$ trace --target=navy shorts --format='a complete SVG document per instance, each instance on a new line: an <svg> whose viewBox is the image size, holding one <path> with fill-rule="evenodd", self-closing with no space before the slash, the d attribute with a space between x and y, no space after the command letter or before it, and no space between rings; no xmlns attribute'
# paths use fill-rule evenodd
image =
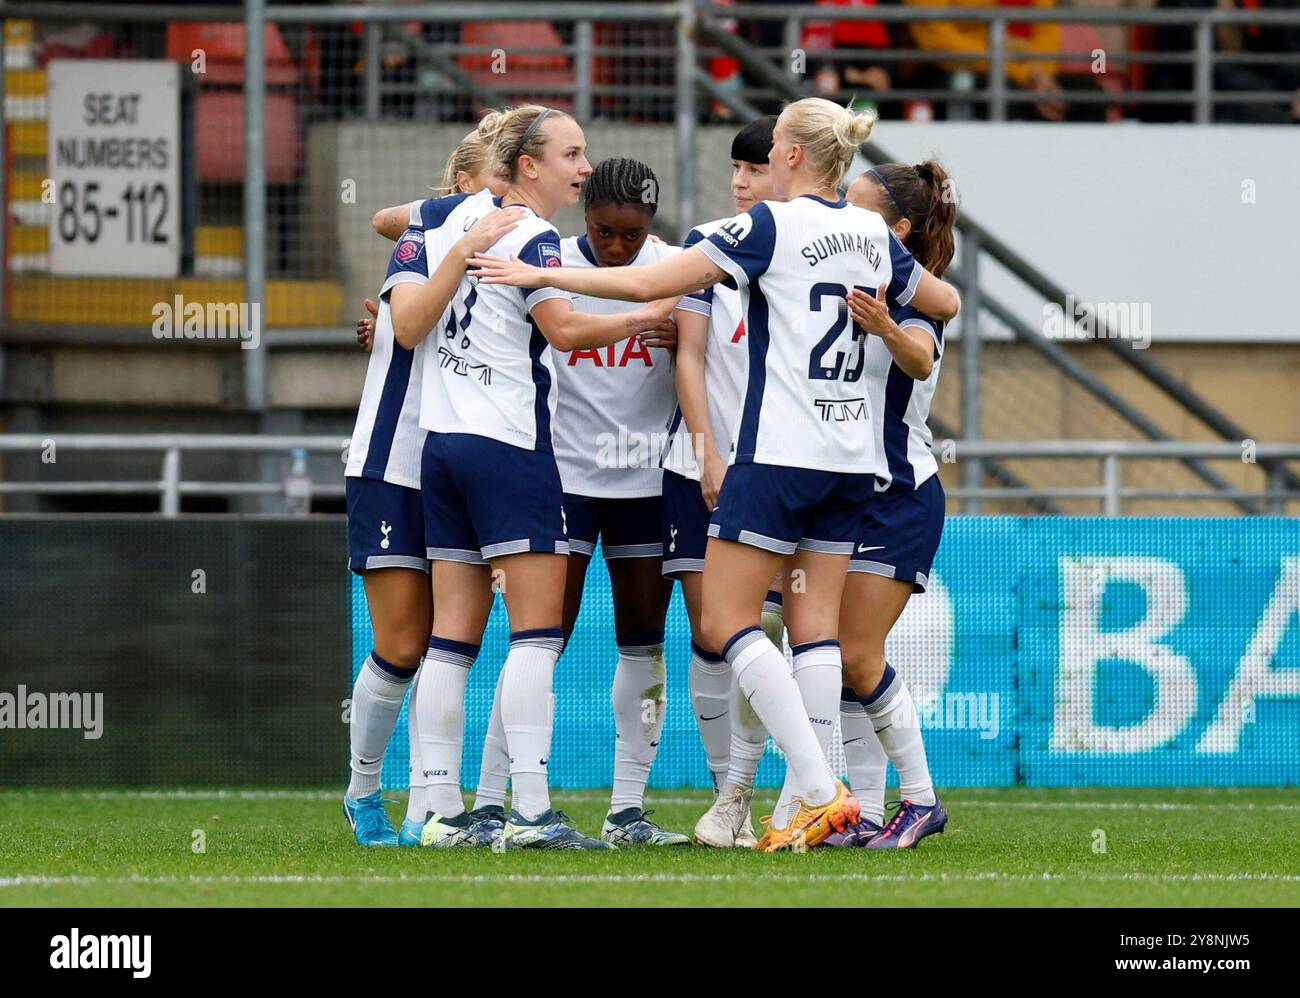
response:
<svg viewBox="0 0 1300 998"><path fill-rule="evenodd" d="M713 537L744 543L786 556L799 548L829 554L850 555L861 534L865 514L875 495L875 475L825 471L743 462L729 467L707 532Z"/></svg>
<svg viewBox="0 0 1300 998"><path fill-rule="evenodd" d="M924 592L928 585L932 564L939 546L944 523L946 498L938 477L933 475L913 491L879 494L867 512L866 520L850 562L849 571L875 574L894 579L913 582L915 592Z"/></svg>
<svg viewBox="0 0 1300 998"><path fill-rule="evenodd" d="M349 554L349 569L358 573L373 569L399 567L429 572L424 535L424 523L421 493L417 490L366 477L347 477L345 481Z"/></svg>
<svg viewBox="0 0 1300 998"><path fill-rule="evenodd" d="M601 539L604 558L608 560L634 558L660 557L662 549L660 540L661 496L629 498L602 498L563 493L570 553L590 557L594 552L597 540Z"/></svg>
<svg viewBox="0 0 1300 998"><path fill-rule="evenodd" d="M429 432L424 442L421 473L427 559L478 564L500 557L529 551L568 555L569 547L565 531L562 489L554 457L550 453L528 450L479 435Z"/></svg>
<svg viewBox="0 0 1300 998"><path fill-rule="evenodd" d="M661 532L662 574L672 578L681 573L703 571L711 512L703 499L700 483L678 474L665 470L663 474Z"/></svg>

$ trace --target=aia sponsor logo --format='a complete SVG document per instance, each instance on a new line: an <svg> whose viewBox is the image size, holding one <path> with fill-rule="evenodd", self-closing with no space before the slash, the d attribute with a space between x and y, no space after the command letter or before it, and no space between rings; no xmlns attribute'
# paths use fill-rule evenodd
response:
<svg viewBox="0 0 1300 998"><path fill-rule="evenodd" d="M622 368L639 364L643 367L653 367L654 364L648 348L642 343L639 336L632 336L618 344L610 344L605 347L574 351L570 353L567 366L572 367L577 366L580 361L586 361L596 367Z"/></svg>

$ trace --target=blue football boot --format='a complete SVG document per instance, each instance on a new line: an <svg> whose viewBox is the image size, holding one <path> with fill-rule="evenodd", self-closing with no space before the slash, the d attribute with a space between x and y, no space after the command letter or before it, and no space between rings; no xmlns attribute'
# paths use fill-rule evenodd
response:
<svg viewBox="0 0 1300 998"><path fill-rule="evenodd" d="M407 817L403 822L398 833L398 846L420 846L424 821L415 821Z"/></svg>
<svg viewBox="0 0 1300 998"><path fill-rule="evenodd" d="M827 839L822 842L820 847L860 847L865 847L883 830L881 826L865 819L861 819L856 823L849 826L842 832L833 832Z"/></svg>
<svg viewBox="0 0 1300 998"><path fill-rule="evenodd" d="M914 848L921 839L929 835L942 832L948 820L948 814L936 795L935 805L927 806L908 800L890 802L890 806L897 806L897 810L881 832L874 837L865 847L875 849Z"/></svg>
<svg viewBox="0 0 1300 998"><path fill-rule="evenodd" d="M345 795L343 799L343 811L353 831L356 842L363 846L397 847L398 843L398 835L386 812L380 790L354 801Z"/></svg>

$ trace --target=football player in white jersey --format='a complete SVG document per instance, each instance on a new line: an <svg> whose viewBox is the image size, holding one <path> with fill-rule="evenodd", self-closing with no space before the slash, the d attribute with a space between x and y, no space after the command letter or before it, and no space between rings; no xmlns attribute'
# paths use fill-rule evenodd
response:
<svg viewBox="0 0 1300 998"><path fill-rule="evenodd" d="M885 640L913 593L925 591L943 528L945 497L938 477L927 421L942 358L944 323L927 318L909 305L889 308L872 296L856 293L850 298L853 318L868 334L865 377L872 383L878 446L884 451L889 474L879 484L851 560L842 603L840 629L844 678L841 706L841 729L852 789L862 808L859 823L828 838L826 845L911 849L925 836L942 831L949 817L933 789L918 716L907 686L885 659ZM884 164L859 176L848 189L847 200L880 214L898 238L930 272L940 277L952 260L957 206L948 176L934 160L914 165ZM883 820L887 756L899 773L901 803L888 823Z"/></svg>
<svg viewBox="0 0 1300 998"><path fill-rule="evenodd" d="M576 312L568 293L551 288L523 291L462 279L450 306L441 311L417 276L390 286L393 327L398 342L410 347L430 337L419 424L427 430L421 472L426 542L433 565L434 620L416 705L424 767L432 772L425 796L430 812L422 835L425 845L459 845L472 838L474 821L464 807L459 785L467 674L478 652L495 591L503 592L511 628L510 648L498 687L514 799L503 837L508 848L610 849L609 843L580 834L550 804L547 772L553 722L552 673L563 644L563 607L568 541L565 529L562 488L550 431L556 406L554 363L548 345L560 351L599 348L656 327L673 311L674 299L613 316ZM566 113L529 104L506 112L494 142L495 161L510 172L510 188L500 200L476 194L453 206L444 229L451 233L468 229L486 213L518 205L528 212L521 224L491 249L549 270L561 266L560 238L548 220L560 208L574 204L590 171L582 128Z"/></svg>
<svg viewBox="0 0 1300 998"><path fill-rule="evenodd" d="M715 801L693 830L696 843L716 847L752 847L755 843L749 808L756 769L764 751L767 733L740 692L731 668L717 651L703 646L700 635L701 580L710 517L727 470L726 452L741 409L747 376L748 346L739 290L719 285L683 299L678 311L679 338L676 374L678 404L664 457L662 541L664 575L680 581L692 631L692 654L689 676L692 703L714 786ZM762 201L774 199L768 161L776 115L768 115L746 125L733 137L731 190L737 214ZM778 648L783 647L780 592L769 592L762 618L763 629ZM688 248L718 229L728 217L692 228L684 244Z"/></svg>
<svg viewBox="0 0 1300 998"><path fill-rule="evenodd" d="M849 326L848 296L855 286L871 292L883 285L890 304L913 304L930 317L949 320L960 307L956 290L926 272L897 240L879 215L839 200L837 186L875 121L874 113L858 114L820 98L806 98L788 105L779 116L769 159L775 193L788 201L756 204L683 253L647 267L542 270L533 261L478 254L472 274L484 282L560 288L580 294L648 301L732 280L742 289L750 356L744 406L730 446L730 464L713 514L703 576L701 625L706 644L721 648L751 706L788 759L787 780L770 826L755 848L767 851L810 848L859 819L859 803L831 772L825 755L842 686L837 626L847 566L879 474L888 474L874 441L870 403L861 384L865 333ZM784 557L794 554L785 612L795 659L795 676L760 626L764 597Z"/></svg>
<svg viewBox="0 0 1300 998"><path fill-rule="evenodd" d="M660 828L644 809L645 785L657 751L666 705L664 630L672 584L661 575L660 513L661 475L658 444L675 402L671 353L657 348L670 342L649 332L600 348L554 352L558 404L553 427L555 456L563 486L569 548L563 627L566 644L578 620L587 569L599 539L610 576L618 657L611 692L616 734L611 805L602 829L602 838L613 845L689 845L688 836ZM681 251L649 237L658 202L658 181L650 167L633 159L608 159L598 164L583 187L585 234L560 241L563 267L645 266ZM474 810L503 806L508 775L499 699L493 705ZM575 296L574 309L600 315L626 314L636 306L624 301Z"/></svg>
<svg viewBox="0 0 1300 998"><path fill-rule="evenodd" d="M344 799L344 812L358 844L370 846L417 845L424 816L416 732L411 730L413 801L400 833L394 829L382 805L380 782L383 758L400 709L427 645L432 616L419 485L419 466L424 434L417 423L423 351L404 348L395 342L387 303L377 312L373 345L345 469L350 568L363 577L375 644L359 673L352 692L350 721L351 777ZM494 133L498 118L488 117L463 140L449 159L444 176L457 180L457 169L469 165L473 172L461 170L460 185L473 189L504 184L472 165ZM460 239L461 248L491 245L518 221L505 212L485 218ZM413 232L425 234L421 201L405 208ZM426 265L429 257L411 241L404 252L411 253L410 266ZM449 255L449 268L463 267L458 250ZM444 300L450 300L454 281L443 287Z"/></svg>
<svg viewBox="0 0 1300 998"><path fill-rule="evenodd" d="M566 644L579 616L587 568L599 537L611 578L618 657L611 696L616 724L614 790L602 837L615 844L679 845L690 842L687 836L659 828L644 812L645 784L656 753L666 705L663 636L671 585L661 574L659 440L675 402L671 355L663 349L676 344L658 329L607 347L555 353L557 404L552 440L562 483L569 545L563 626ZM681 250L649 237L658 199L658 182L649 166L632 159L608 159L597 165L583 187L587 233L561 240L561 262L566 266L646 265ZM498 696L493 704L472 817L485 823L503 813L509 770ZM630 302L577 297L573 307L594 314L626 313L636 309ZM404 224L393 225L405 205L379 211L373 223L378 232L397 240ZM364 347L374 323L361 320L357 331Z"/></svg>

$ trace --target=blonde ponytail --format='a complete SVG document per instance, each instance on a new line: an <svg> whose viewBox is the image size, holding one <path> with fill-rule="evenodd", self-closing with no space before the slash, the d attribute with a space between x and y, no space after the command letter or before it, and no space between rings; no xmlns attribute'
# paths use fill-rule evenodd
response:
<svg viewBox="0 0 1300 998"><path fill-rule="evenodd" d="M818 186L830 188L837 187L847 172L860 145L869 139L878 116L874 110L856 112L823 98L806 98L789 104L781 114L783 129L791 143L801 146Z"/></svg>

